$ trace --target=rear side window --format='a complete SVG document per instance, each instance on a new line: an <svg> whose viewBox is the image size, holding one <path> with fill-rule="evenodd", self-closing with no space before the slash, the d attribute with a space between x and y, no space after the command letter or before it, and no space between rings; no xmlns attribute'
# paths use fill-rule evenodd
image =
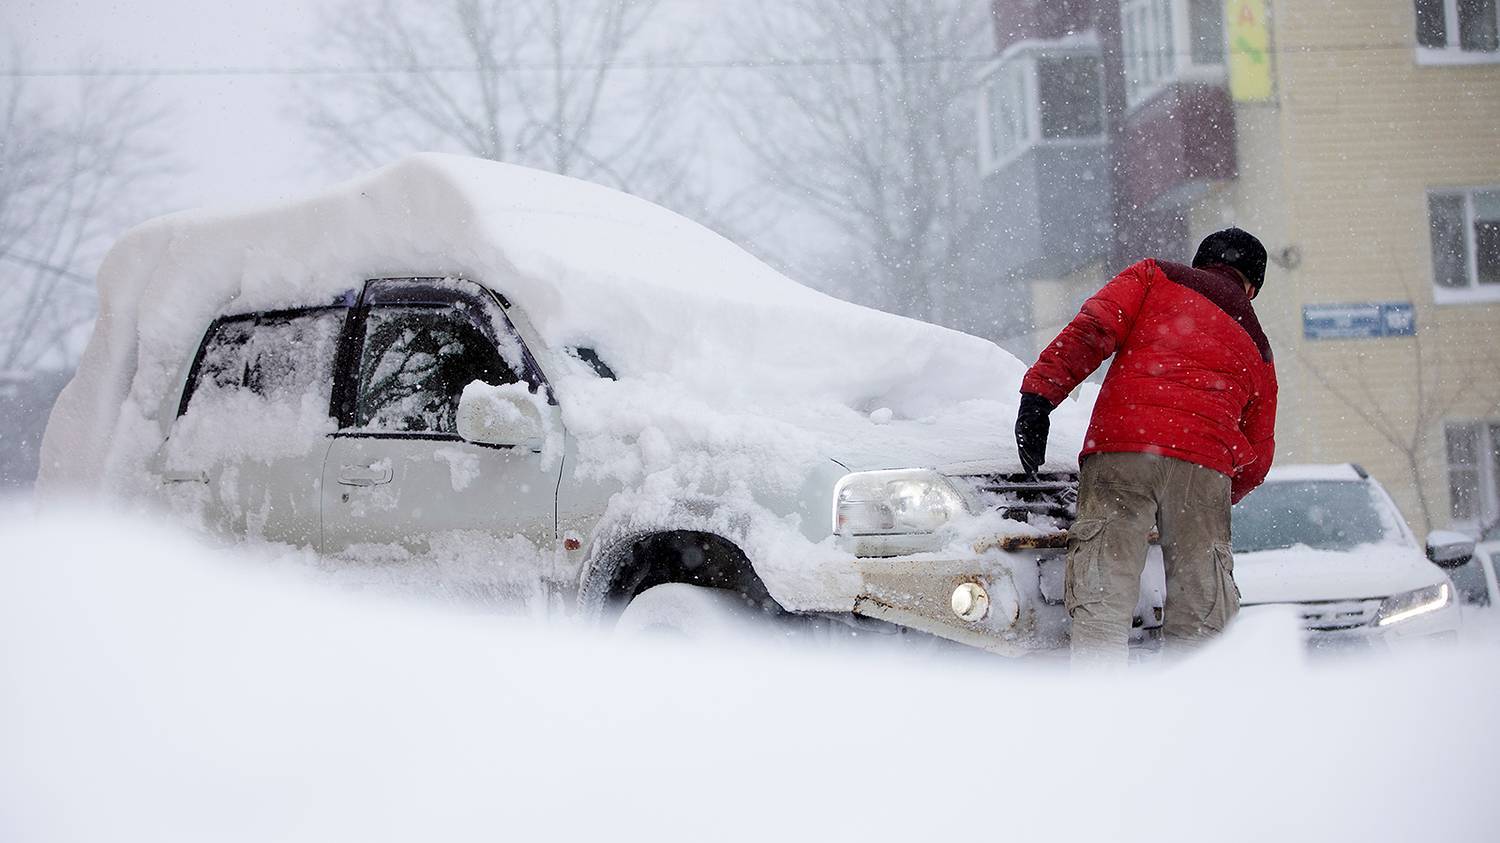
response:
<svg viewBox="0 0 1500 843"><path fill-rule="evenodd" d="M179 408L179 416L196 406L226 395L251 394L276 404L300 404L307 400L320 401L326 407L331 395L335 354L346 311L343 307L223 318L214 323L206 335Z"/></svg>

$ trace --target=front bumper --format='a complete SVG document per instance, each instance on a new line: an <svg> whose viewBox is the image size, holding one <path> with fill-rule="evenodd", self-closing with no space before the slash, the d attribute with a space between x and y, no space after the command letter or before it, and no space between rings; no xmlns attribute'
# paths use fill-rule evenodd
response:
<svg viewBox="0 0 1500 843"><path fill-rule="evenodd" d="M1021 656L1067 646L1070 623L1064 606L1063 589L1067 532L1036 535L996 537L982 540L958 552L912 553L888 556L861 556L855 566L861 585L853 606L854 613L933 635L1000 655ZM1159 548L1152 545L1143 577L1131 641L1138 643L1161 624L1165 583ZM988 611L970 621L953 604L954 592L967 583L978 584L988 598Z"/></svg>
<svg viewBox="0 0 1500 843"><path fill-rule="evenodd" d="M1439 610L1385 626L1375 625L1375 614L1381 601L1377 599L1365 600L1283 604L1252 604L1242 608L1266 605L1282 605L1296 612L1302 621L1305 641L1310 650L1321 653L1367 652L1386 652L1420 648L1457 640L1462 623L1461 609L1456 601ZM1337 619L1339 615L1349 619L1348 625L1340 624Z"/></svg>
<svg viewBox="0 0 1500 843"><path fill-rule="evenodd" d="M860 559L857 566L863 585L853 607L854 613L924 632L998 654L1016 656L1056 647L1066 640L1066 617L1061 606L1048 603L1041 594L1036 558L993 551L972 558L902 557ZM975 620L966 620L953 608L953 592L968 582L981 586L988 598L988 609Z"/></svg>

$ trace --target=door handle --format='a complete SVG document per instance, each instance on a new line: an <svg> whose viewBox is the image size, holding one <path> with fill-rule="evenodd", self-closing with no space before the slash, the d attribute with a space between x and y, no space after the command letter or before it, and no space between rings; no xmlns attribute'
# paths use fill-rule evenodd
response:
<svg viewBox="0 0 1500 843"><path fill-rule="evenodd" d="M337 482L342 485L362 487L366 487L390 483L393 478L393 472L389 461L383 460L377 463L366 465L342 465Z"/></svg>
<svg viewBox="0 0 1500 843"><path fill-rule="evenodd" d="M166 470L161 473L161 480L165 483L197 483L206 484L210 481L207 472L203 470Z"/></svg>

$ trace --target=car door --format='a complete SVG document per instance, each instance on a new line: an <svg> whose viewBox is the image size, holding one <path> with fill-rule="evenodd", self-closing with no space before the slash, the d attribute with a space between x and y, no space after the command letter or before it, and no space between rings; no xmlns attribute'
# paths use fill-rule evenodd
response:
<svg viewBox="0 0 1500 843"><path fill-rule="evenodd" d="M1497 569L1497 560L1500 560L1500 541L1476 544L1476 551L1473 564L1483 564L1489 595L1488 605L1500 612L1500 569Z"/></svg>
<svg viewBox="0 0 1500 843"><path fill-rule="evenodd" d="M1459 601L1466 606L1478 608L1485 608L1492 605L1493 586L1489 580L1489 575L1480 554L1476 549L1475 555L1462 564L1446 568L1446 573L1456 589Z"/></svg>
<svg viewBox="0 0 1500 843"><path fill-rule="evenodd" d="M320 538L320 473L335 425L330 408L336 353L349 309L342 305L225 316L216 320L207 331L191 367L175 419L154 465L165 495L177 508L192 511L210 526L233 535L316 547Z"/></svg>
<svg viewBox="0 0 1500 843"><path fill-rule="evenodd" d="M545 395L547 387L531 357L510 325L497 298L475 283L450 279L395 279L370 281L353 320L349 348L339 365L338 424L323 470L323 551L405 567L415 576L488 592L536 592L546 572L555 543L555 500L563 460L529 446L482 445L465 441L456 432L457 405L463 388L475 380L493 384L523 382Z"/></svg>

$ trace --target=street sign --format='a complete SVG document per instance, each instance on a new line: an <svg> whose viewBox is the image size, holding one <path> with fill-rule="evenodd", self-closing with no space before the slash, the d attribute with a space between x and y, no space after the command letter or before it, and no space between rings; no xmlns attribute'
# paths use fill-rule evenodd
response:
<svg viewBox="0 0 1500 843"><path fill-rule="evenodd" d="M1381 303L1331 304L1303 305L1304 339L1343 339L1412 336L1416 333L1414 309L1410 302L1385 302Z"/></svg>
<svg viewBox="0 0 1500 843"><path fill-rule="evenodd" d="M1273 74L1266 0L1225 0L1224 9L1227 33L1229 79L1231 95L1236 102L1254 102L1271 100L1273 93Z"/></svg>

